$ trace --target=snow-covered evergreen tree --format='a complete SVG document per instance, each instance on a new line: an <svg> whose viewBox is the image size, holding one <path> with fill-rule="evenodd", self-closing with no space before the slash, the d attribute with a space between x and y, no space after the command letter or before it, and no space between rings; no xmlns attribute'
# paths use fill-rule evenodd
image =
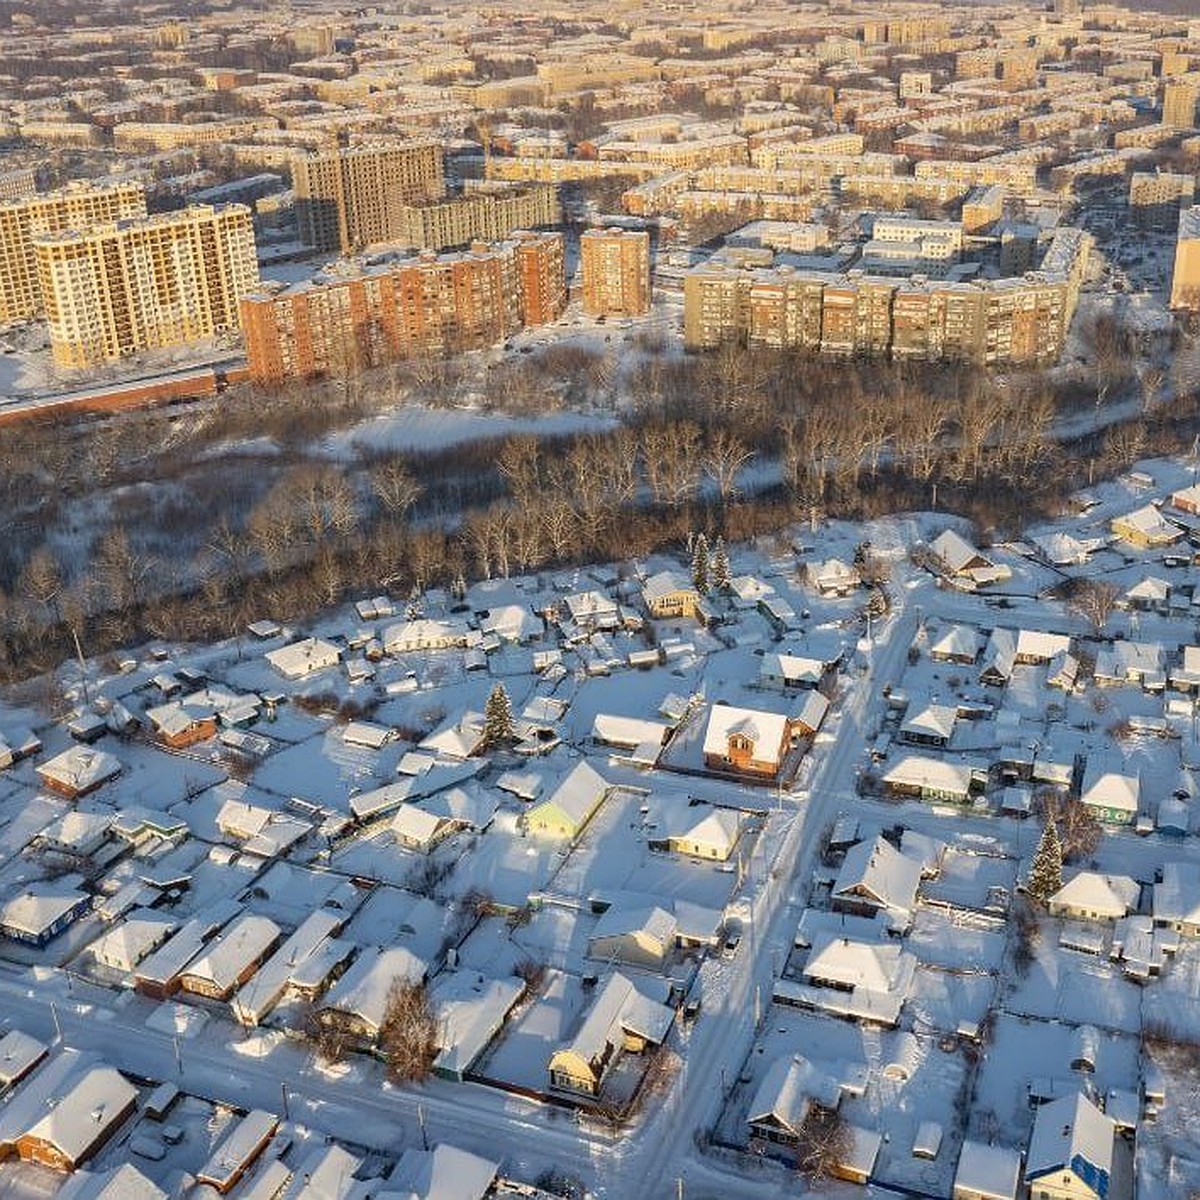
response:
<svg viewBox="0 0 1200 1200"><path fill-rule="evenodd" d="M483 739L487 747L502 746L512 741L514 736L514 724L510 699L503 684L496 682L485 704Z"/></svg>
<svg viewBox="0 0 1200 1200"><path fill-rule="evenodd" d="M1026 892L1033 902L1043 905L1062 887L1062 852L1056 824L1053 819L1048 818L1032 862Z"/></svg>
<svg viewBox="0 0 1200 1200"><path fill-rule="evenodd" d="M695 536L692 546L692 575L693 583L697 591L702 594L707 593L709 585L709 555L707 539L702 532Z"/></svg>
<svg viewBox="0 0 1200 1200"><path fill-rule="evenodd" d="M718 537L715 546L711 566L711 583L714 590L725 591L731 586L731 572L728 552L723 538Z"/></svg>

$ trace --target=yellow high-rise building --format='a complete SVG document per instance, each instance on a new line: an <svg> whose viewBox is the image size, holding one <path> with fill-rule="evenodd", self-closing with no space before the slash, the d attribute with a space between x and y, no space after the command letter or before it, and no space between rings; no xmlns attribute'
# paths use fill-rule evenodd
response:
<svg viewBox="0 0 1200 1200"><path fill-rule="evenodd" d="M1194 206L1181 211L1171 289L1170 308L1200 313L1200 206Z"/></svg>
<svg viewBox="0 0 1200 1200"><path fill-rule="evenodd" d="M240 328L239 301L259 284L250 209L242 205L195 206L178 212L38 236L34 242L40 286L44 297L54 362L62 367L84 367L112 361L139 350L181 344Z"/></svg>
<svg viewBox="0 0 1200 1200"><path fill-rule="evenodd" d="M1170 79L1164 87L1162 124L1170 128L1183 129L1195 128L1196 123L1197 107L1200 102L1200 81L1193 75Z"/></svg>
<svg viewBox="0 0 1200 1200"><path fill-rule="evenodd" d="M0 202L0 325L36 316L44 309L33 243L36 236L146 215L145 192L139 183L122 183L106 185L78 182L59 190Z"/></svg>

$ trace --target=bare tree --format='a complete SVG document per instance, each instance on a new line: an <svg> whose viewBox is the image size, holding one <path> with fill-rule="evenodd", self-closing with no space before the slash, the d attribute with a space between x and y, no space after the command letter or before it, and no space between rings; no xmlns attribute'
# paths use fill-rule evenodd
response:
<svg viewBox="0 0 1200 1200"><path fill-rule="evenodd" d="M375 466L370 473L370 485L375 498L386 512L397 517L405 516L421 495L422 489L402 457L394 456Z"/></svg>
<svg viewBox="0 0 1200 1200"><path fill-rule="evenodd" d="M1056 825L1064 861L1088 858L1095 852L1102 835L1102 828L1094 812L1079 800L1052 788L1044 788L1035 793L1035 809L1044 820Z"/></svg>
<svg viewBox="0 0 1200 1200"><path fill-rule="evenodd" d="M437 1022L427 988L424 984L397 979L389 991L379 1037L379 1044L385 1058L389 1077L398 1082L419 1082L430 1075L437 1050Z"/></svg>
<svg viewBox="0 0 1200 1200"><path fill-rule="evenodd" d="M845 1163L852 1150L852 1136L849 1128L837 1110L811 1102L797 1133L796 1160L797 1169L810 1182L832 1179Z"/></svg>
<svg viewBox="0 0 1200 1200"><path fill-rule="evenodd" d="M702 461L704 470L716 483L722 505L726 504L738 494L736 479L738 474L754 456L752 450L734 434L722 426L711 436Z"/></svg>
<svg viewBox="0 0 1200 1200"><path fill-rule="evenodd" d="M1079 578L1069 581L1069 593L1066 603L1068 608L1088 621L1097 635L1104 630L1120 596L1119 590L1113 584L1100 580Z"/></svg>

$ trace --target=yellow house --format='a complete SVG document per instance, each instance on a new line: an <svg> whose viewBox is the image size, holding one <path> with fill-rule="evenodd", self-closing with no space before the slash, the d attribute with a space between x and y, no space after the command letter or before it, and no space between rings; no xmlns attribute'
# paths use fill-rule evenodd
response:
<svg viewBox="0 0 1200 1200"><path fill-rule="evenodd" d="M654 619L694 618L701 601L700 594L690 581L676 571L663 571L652 576L643 584L642 598L649 615Z"/></svg>
<svg viewBox="0 0 1200 1200"><path fill-rule="evenodd" d="M573 839L580 833L602 803L609 785L587 762L580 762L571 771L551 796L529 808L525 818L525 827L529 832L558 838Z"/></svg>
<svg viewBox="0 0 1200 1200"><path fill-rule="evenodd" d="M1167 520L1154 505L1146 505L1142 508L1111 520L1110 527L1115 535L1136 548L1146 549L1169 545L1183 538L1183 529Z"/></svg>

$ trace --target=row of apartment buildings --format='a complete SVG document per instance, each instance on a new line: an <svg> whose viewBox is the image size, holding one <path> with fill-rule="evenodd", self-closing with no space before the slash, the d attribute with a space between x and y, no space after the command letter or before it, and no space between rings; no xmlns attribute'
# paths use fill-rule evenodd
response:
<svg viewBox="0 0 1200 1200"><path fill-rule="evenodd" d="M242 299L241 316L251 377L258 383L276 385L289 380L341 375L394 360L422 356L437 356L497 344L523 327L546 324L560 316L567 302L562 234L518 231L509 239L493 245L479 244L462 253L439 255L428 252L411 259L369 268L343 262L332 276L272 291L258 291Z"/></svg>
<svg viewBox="0 0 1200 1200"><path fill-rule="evenodd" d="M952 359L982 363L1053 363L1061 353L1086 269L1090 240L1081 230L1058 230L1038 270L1019 277L975 283L929 281L918 278L904 281L861 273L802 272L786 267L750 270L709 262L690 272L684 279L684 339L688 349L709 349L731 341L835 355L889 356L895 359Z"/></svg>

